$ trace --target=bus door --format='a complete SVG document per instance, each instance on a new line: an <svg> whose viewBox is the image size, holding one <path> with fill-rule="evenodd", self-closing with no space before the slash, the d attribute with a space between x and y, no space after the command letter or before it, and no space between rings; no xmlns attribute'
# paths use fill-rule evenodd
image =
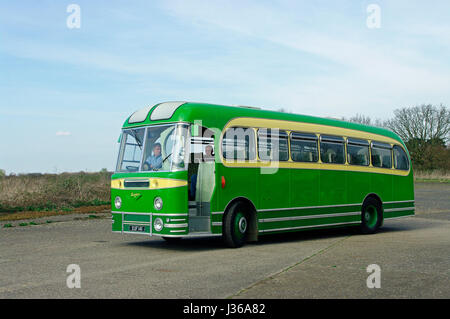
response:
<svg viewBox="0 0 450 319"><path fill-rule="evenodd" d="M210 130L197 125L193 125L191 130L190 161L188 171L189 225L189 232L210 232L210 213L211 199L215 186L215 173L214 150L214 137Z"/></svg>

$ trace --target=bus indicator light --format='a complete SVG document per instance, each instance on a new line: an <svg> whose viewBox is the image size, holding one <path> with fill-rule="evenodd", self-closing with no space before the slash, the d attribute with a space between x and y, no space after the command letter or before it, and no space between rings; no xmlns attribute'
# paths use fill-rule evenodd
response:
<svg viewBox="0 0 450 319"><path fill-rule="evenodd" d="M226 184L224 176L222 176L221 179L221 184L222 188L225 188L225 184Z"/></svg>

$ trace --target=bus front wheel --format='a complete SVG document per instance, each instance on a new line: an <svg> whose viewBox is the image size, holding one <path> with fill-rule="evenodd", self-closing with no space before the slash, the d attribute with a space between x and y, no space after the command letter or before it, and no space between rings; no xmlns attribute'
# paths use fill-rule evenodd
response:
<svg viewBox="0 0 450 319"><path fill-rule="evenodd" d="M364 203L362 207L361 214L361 232L365 234L372 234L376 232L380 227L382 223L383 216L382 215L382 208L380 202L374 198L368 198Z"/></svg>
<svg viewBox="0 0 450 319"><path fill-rule="evenodd" d="M248 235L249 231L249 217L244 205L238 202L232 205L228 211L224 219L223 231L224 241L228 247L235 248L243 246L247 240Z"/></svg>

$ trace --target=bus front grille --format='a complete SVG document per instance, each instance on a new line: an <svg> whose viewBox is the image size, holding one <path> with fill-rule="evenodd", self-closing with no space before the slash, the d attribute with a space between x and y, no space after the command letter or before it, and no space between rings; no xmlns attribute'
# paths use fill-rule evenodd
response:
<svg viewBox="0 0 450 319"><path fill-rule="evenodd" d="M124 187L127 188L149 188L150 182L149 184L149 180L143 180L145 181L139 180L141 181L131 180L125 180L124 183Z"/></svg>

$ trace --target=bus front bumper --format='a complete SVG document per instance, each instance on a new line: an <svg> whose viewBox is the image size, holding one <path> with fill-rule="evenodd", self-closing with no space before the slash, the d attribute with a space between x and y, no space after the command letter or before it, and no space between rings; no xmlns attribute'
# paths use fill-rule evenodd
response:
<svg viewBox="0 0 450 319"><path fill-rule="evenodd" d="M214 234L210 232L193 233L189 233L188 213L172 214L144 213L132 212L124 212L112 211L112 231L116 233L129 234L137 234L151 236L178 237L191 237L214 236L221 236L221 234ZM162 229L156 229L154 224L162 225Z"/></svg>

